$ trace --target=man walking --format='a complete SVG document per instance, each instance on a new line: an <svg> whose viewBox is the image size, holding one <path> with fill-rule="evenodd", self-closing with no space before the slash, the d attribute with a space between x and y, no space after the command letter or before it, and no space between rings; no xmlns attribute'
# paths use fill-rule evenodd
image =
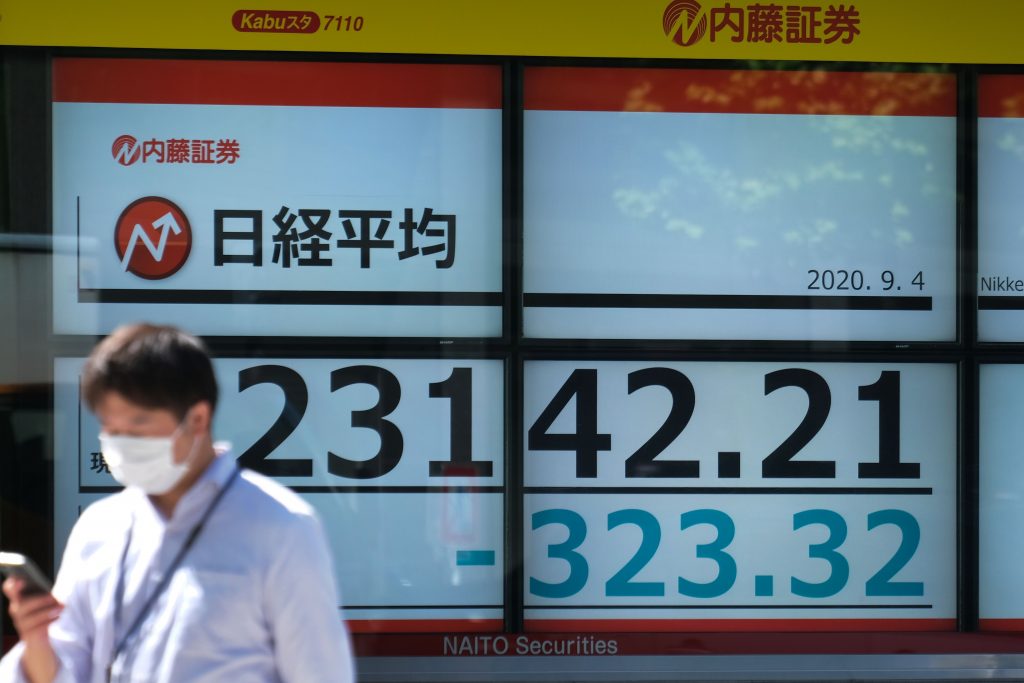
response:
<svg viewBox="0 0 1024 683"><path fill-rule="evenodd" d="M214 446L211 428L218 392L209 355L199 340L175 328L142 324L119 328L96 347L86 362L82 380L84 401L99 419L101 451L113 475L126 489L87 508L70 535L52 595L22 595L22 582L10 578L3 586L20 643L0 663L0 681L99 683L106 681L132 681L152 683L347 682L354 680L349 641L340 616L329 551L320 523L311 507L291 491L256 473L239 470L232 456Z"/></svg>

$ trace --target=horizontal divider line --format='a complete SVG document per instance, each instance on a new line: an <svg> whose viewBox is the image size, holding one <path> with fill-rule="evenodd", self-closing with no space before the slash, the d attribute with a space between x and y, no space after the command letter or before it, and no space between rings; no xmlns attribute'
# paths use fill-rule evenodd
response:
<svg viewBox="0 0 1024 683"><path fill-rule="evenodd" d="M554 487L526 486L523 492L529 494L755 494L759 495L770 494L807 494L876 495L880 494L897 495L932 495L932 487L663 487L624 486L606 487Z"/></svg>
<svg viewBox="0 0 1024 683"><path fill-rule="evenodd" d="M850 632L900 634L916 638L920 636L931 639L937 635L940 639L955 636L956 619L943 617L902 617L890 614L878 613L865 617L853 615L793 616L769 613L754 616L698 615L653 615L641 618L622 616L618 618L597 615L576 617L544 616L537 615L523 620L523 630L528 632L569 633L619 633L624 637L647 636L655 638L678 638L679 632L704 633L709 637L730 639L738 636L749 643L767 637L776 640L773 644L760 643L763 653L777 651L779 644L794 638L798 639L824 637L831 645L820 642L823 648L829 648L839 643L846 643ZM934 641L947 652L948 645ZM938 636L938 630L947 633ZM826 654L830 649L820 649ZM895 646L892 653L900 650Z"/></svg>
<svg viewBox="0 0 1024 683"><path fill-rule="evenodd" d="M987 296L978 296L977 301L979 310L1024 310L1024 296Z"/></svg>
<svg viewBox="0 0 1024 683"><path fill-rule="evenodd" d="M228 290L178 289L93 289L79 288L77 300L81 303L147 303L170 304L243 304L286 305L363 305L386 306L478 306L499 307L503 305L503 294L499 292L381 291Z"/></svg>
<svg viewBox="0 0 1024 683"><path fill-rule="evenodd" d="M523 303L524 307L585 308L650 308L673 309L740 309L813 310L817 309L834 310L881 310L932 311L932 297L917 296L754 295L694 294L604 294L582 293L523 293Z"/></svg>
<svg viewBox="0 0 1024 683"><path fill-rule="evenodd" d="M426 610L451 609L491 609L504 610L503 605L409 605L343 605L338 609L353 610Z"/></svg>
<svg viewBox="0 0 1024 683"><path fill-rule="evenodd" d="M503 486L483 486L477 487L470 485L429 486L352 486L346 485L332 486L328 485L318 486L285 485L296 493L380 493L385 494L400 493L457 493L461 494L470 493L501 494L506 493ZM123 489L119 486L79 486L79 493L116 493Z"/></svg>
<svg viewBox="0 0 1024 683"><path fill-rule="evenodd" d="M377 487L365 486L308 486L296 485L288 487L296 493L380 493L384 494L399 493L434 493L438 494L455 493L463 494L470 493L502 494L506 490L501 486L481 486L477 487L470 485L426 486L381 486Z"/></svg>
<svg viewBox="0 0 1024 683"><path fill-rule="evenodd" d="M562 606L546 605L524 605L524 610L596 610L619 609L658 609L667 610L671 609L686 610L708 609L712 610L749 609L767 610L774 609L931 609L935 606L928 604L871 604L867 605L847 604L823 604L805 605L801 604L781 605L741 604L735 605L616 605L566 605Z"/></svg>
<svg viewBox="0 0 1024 683"><path fill-rule="evenodd" d="M531 494L726 494L803 494L876 495L880 494L897 495L932 495L932 487L641 487L632 487L524 487L524 493ZM388 494L415 493L467 493L504 494L506 489L501 486L452 485L448 486L314 486L288 485L295 493L384 493ZM79 493L117 493L123 489L119 486L92 486L84 485L79 487Z"/></svg>

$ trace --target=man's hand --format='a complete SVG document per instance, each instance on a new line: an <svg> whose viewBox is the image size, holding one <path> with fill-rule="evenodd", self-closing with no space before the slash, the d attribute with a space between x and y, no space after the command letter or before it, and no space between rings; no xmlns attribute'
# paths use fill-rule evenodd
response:
<svg viewBox="0 0 1024 683"><path fill-rule="evenodd" d="M33 683L50 683L55 677L59 667L59 662L51 645L48 632L49 625L58 619L63 607L50 593L23 595L25 581L12 577L3 582L3 592L9 600L8 610L15 628L25 648L22 657L22 667L25 673Z"/></svg>

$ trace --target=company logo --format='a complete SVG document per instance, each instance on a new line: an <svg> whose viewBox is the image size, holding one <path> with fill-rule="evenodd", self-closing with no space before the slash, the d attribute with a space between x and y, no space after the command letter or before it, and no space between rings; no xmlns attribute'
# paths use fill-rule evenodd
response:
<svg viewBox="0 0 1024 683"><path fill-rule="evenodd" d="M695 0L675 0L667 6L663 15L663 29L665 33L672 41L681 46L689 46L704 37L707 29L707 13L701 13L701 5Z"/></svg>
<svg viewBox="0 0 1024 683"><path fill-rule="evenodd" d="M662 28L667 38L682 47L691 46L705 39L712 44L717 42L744 43L829 44L833 43L850 44L860 33L861 16L855 5L786 5L753 3L744 7L728 2L717 3L705 9L697 0L674 0L666 6L662 16Z"/></svg>
<svg viewBox="0 0 1024 683"><path fill-rule="evenodd" d="M236 10L232 17L232 26L239 32L301 33L316 33L320 27L320 19L317 13L306 11L245 10L247 9Z"/></svg>
<svg viewBox="0 0 1024 683"><path fill-rule="evenodd" d="M125 166L129 166L137 162L140 158L142 153L142 149L136 138L130 135L122 135L116 138L112 146L112 155L117 162Z"/></svg>
<svg viewBox="0 0 1024 683"><path fill-rule="evenodd" d="M182 267L189 256L192 240L191 227L185 214L176 204L165 198L150 196L135 200L122 212L116 223L114 238L116 252L124 270L144 279L155 280L164 279L172 275Z"/></svg>
<svg viewBox="0 0 1024 683"><path fill-rule="evenodd" d="M241 146L237 139L227 138L218 139L186 138L157 139L151 138L140 143L133 135L123 134L116 138L112 146L112 155L117 162L125 166L131 166L137 162L163 164L234 164L241 157Z"/></svg>

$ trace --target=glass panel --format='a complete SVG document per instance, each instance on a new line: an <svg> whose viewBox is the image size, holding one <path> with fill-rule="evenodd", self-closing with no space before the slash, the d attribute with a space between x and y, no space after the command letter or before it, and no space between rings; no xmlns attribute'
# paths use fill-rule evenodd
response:
<svg viewBox="0 0 1024 683"><path fill-rule="evenodd" d="M503 625L504 555L504 368L501 360L433 359L215 359L215 371L221 392L213 434L229 443L240 463L290 486L318 510L334 552L333 561L345 603L343 612L353 632L390 631L389 623L401 623L402 632L446 630L499 630ZM68 533L83 507L118 488L98 451L98 423L78 402L81 357L56 359L55 433L57 458L54 477L55 505L55 544L59 558Z"/></svg>
<svg viewBox="0 0 1024 683"><path fill-rule="evenodd" d="M55 59L53 66L53 208L55 241L70 246L58 252L54 275L54 325L59 334L103 334L124 321L158 318L206 335L494 337L502 334L501 70L498 66L365 64L107 59Z"/></svg>
<svg viewBox="0 0 1024 683"><path fill-rule="evenodd" d="M1024 595L1019 578L1019 569L1024 561L1024 545L1021 533L1021 521L1024 517L1024 472L1020 465L1020 445L1024 440L1024 422L1020 420L1019 410L1024 398L1024 364L982 364L980 368L979 407L979 459L979 619L981 627L987 630L1024 631Z"/></svg>
<svg viewBox="0 0 1024 683"><path fill-rule="evenodd" d="M528 361L524 377L525 444L524 564L525 623L528 630L578 631L879 631L954 630L956 623L956 367L948 364L850 363L636 362Z"/></svg>
<svg viewBox="0 0 1024 683"><path fill-rule="evenodd" d="M1024 246L1024 202L1019 187L1019 180L1024 170L1024 75L981 75L978 82L978 283L978 339L987 342L1024 342L1024 270L1021 266L1020 254Z"/></svg>
<svg viewBox="0 0 1024 683"><path fill-rule="evenodd" d="M715 71L635 69L531 68L525 73L524 156L524 333L527 337L682 339L898 341L953 341L956 337L956 78L945 74Z"/></svg>

